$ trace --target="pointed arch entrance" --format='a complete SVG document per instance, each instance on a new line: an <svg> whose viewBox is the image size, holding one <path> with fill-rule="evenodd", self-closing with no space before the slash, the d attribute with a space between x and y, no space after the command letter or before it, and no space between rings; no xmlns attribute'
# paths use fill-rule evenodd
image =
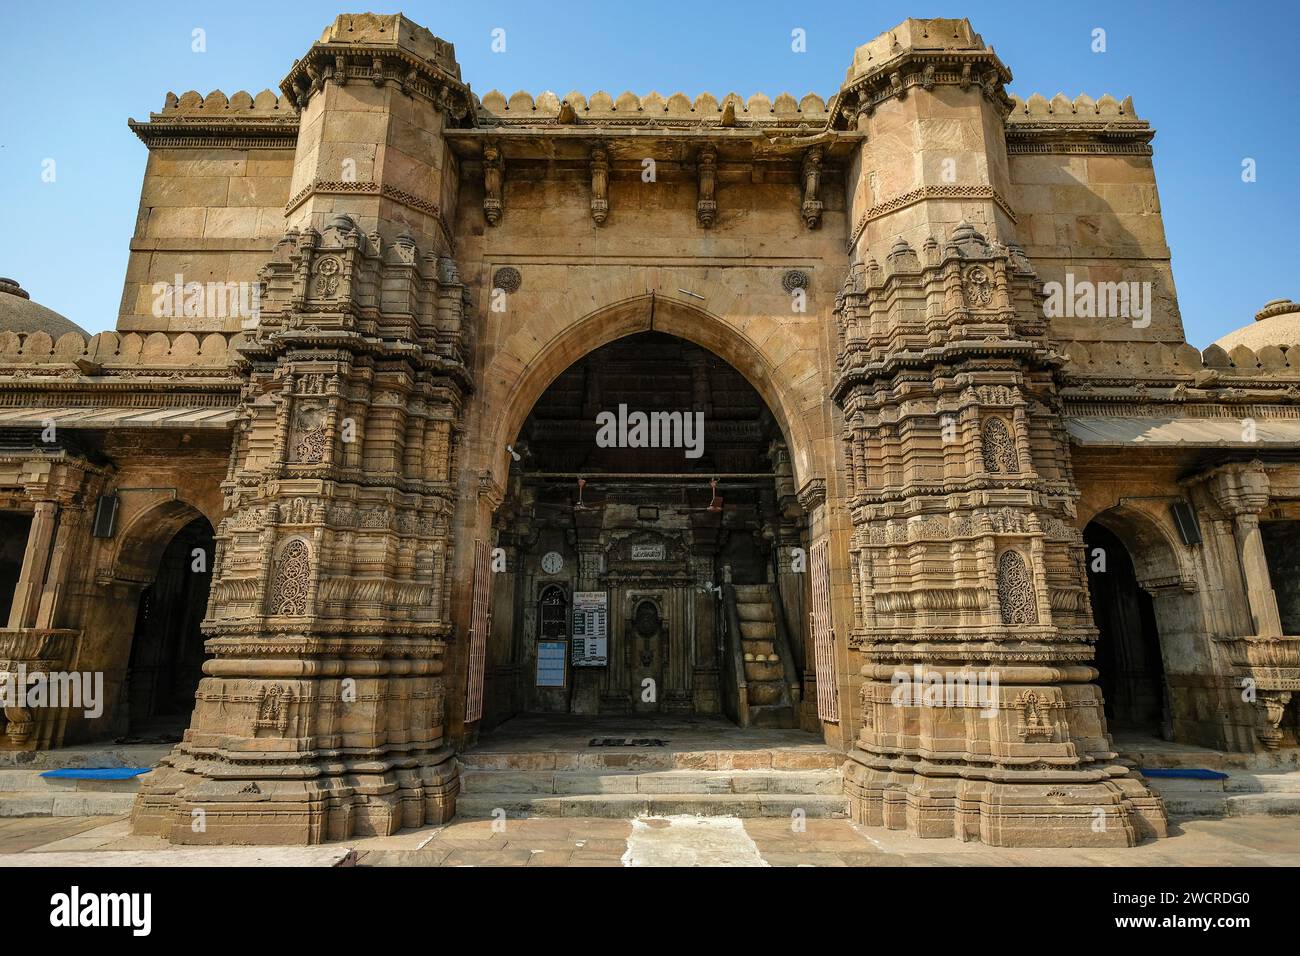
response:
<svg viewBox="0 0 1300 956"><path fill-rule="evenodd" d="M147 508L130 520L120 533L113 568L114 585L136 597L134 618L119 621L120 636L107 649L113 671L120 674L121 689L113 706L112 733L119 740L178 741L190 722L206 656L201 625L207 610L215 552L215 533L211 521L196 506L176 498Z"/></svg>
<svg viewBox="0 0 1300 956"><path fill-rule="evenodd" d="M791 549L807 547L802 511L796 499L791 453L779 415L748 376L696 341L637 323L577 356L567 352L571 362L552 376L548 357L532 384L516 382L512 404L499 425L508 462L503 502L494 515L496 539L506 570L493 576L492 625L486 657L484 724L487 728L516 713L726 716L739 723L799 726L806 645L804 576L792 570ZM528 400L543 376L548 384ZM562 615L568 630L554 633Z"/></svg>

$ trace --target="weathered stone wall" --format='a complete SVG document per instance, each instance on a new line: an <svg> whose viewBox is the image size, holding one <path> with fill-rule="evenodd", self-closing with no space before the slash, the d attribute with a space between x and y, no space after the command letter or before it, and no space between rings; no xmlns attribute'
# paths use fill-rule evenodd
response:
<svg viewBox="0 0 1300 956"><path fill-rule="evenodd" d="M276 240L282 235L293 167L297 114L286 98L264 91L254 98L243 91L228 98L218 90L203 98L193 91L178 98L170 93L163 109L144 124L131 124L150 148L117 326L120 331L153 332L238 333L242 316L211 307L199 315L187 315L174 306L169 316L160 302L156 283L198 283L255 282Z"/></svg>
<svg viewBox="0 0 1300 956"><path fill-rule="evenodd" d="M1035 93L1027 101L1016 98L1006 126L1009 154L1009 199L1016 212L1021 243L1044 283L1066 282L1068 273L1075 283L1150 283L1150 315L1137 316L1077 314L1078 308L1052 318L1052 333L1058 340L1182 343L1184 339L1149 142L1155 131L1135 116L1131 97L1121 103L1106 95L1095 101L1084 94L1071 101L1059 95L1050 102Z"/></svg>

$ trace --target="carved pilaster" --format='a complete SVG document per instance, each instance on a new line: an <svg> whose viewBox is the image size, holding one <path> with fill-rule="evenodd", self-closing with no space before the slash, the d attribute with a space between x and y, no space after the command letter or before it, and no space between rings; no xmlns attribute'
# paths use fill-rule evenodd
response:
<svg viewBox="0 0 1300 956"><path fill-rule="evenodd" d="M592 147L590 161L591 187L591 212L593 220L597 225L603 225L607 219L609 210L608 193L609 171L610 167L607 149L602 145Z"/></svg>
<svg viewBox="0 0 1300 956"><path fill-rule="evenodd" d="M699 224L705 228L710 228L715 224L717 213L717 204L715 196L717 168L717 150L711 143L700 148L697 158L698 190L697 207L697 217Z"/></svg>

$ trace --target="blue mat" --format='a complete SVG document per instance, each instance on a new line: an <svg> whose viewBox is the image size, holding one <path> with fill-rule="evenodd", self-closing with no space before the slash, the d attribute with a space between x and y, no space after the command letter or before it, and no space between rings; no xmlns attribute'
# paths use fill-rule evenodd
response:
<svg viewBox="0 0 1300 956"><path fill-rule="evenodd" d="M1228 779L1228 774L1213 770L1194 768L1163 768L1153 769L1139 768L1140 773L1147 777L1160 778L1174 778L1208 780L1219 780Z"/></svg>
<svg viewBox="0 0 1300 956"><path fill-rule="evenodd" d="M153 768L145 767L139 768L65 768L47 771L39 774L43 777L80 780L125 780L148 772Z"/></svg>

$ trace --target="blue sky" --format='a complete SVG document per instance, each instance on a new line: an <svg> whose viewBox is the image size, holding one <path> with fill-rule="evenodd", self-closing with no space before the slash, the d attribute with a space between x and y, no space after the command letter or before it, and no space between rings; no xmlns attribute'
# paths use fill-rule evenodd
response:
<svg viewBox="0 0 1300 956"><path fill-rule="evenodd" d="M404 13L455 45L463 76L481 96L486 90L663 92L832 94L843 79L854 48L909 16L966 16L1012 69L1014 94L1132 95L1139 115L1155 125L1156 170L1183 319L1189 340L1198 347L1247 322L1268 298L1300 298L1293 265L1295 224L1300 223L1298 90L1291 33L1295 7L1287 3L1091 2L1087 3L959 2L657 2L542 3L532 2L413 2L370 10ZM273 89L335 14L367 9L343 0L227 0L221 3L65 2L5 3L0 45L6 88L0 99L0 203L8 218L0 237L0 274L17 279L35 298L93 332L114 327L147 152L125 124L160 108L166 92ZM790 34L796 26L807 31L807 53L791 53ZM1242 183L1240 165L1247 156L1257 161L1257 182ZM1096 26L1107 30L1107 52L1091 52L1091 33ZM206 31L207 53L191 52L191 33L198 26ZM491 52L491 31L506 29L506 52ZM42 161L56 160L56 182L41 182Z"/></svg>

